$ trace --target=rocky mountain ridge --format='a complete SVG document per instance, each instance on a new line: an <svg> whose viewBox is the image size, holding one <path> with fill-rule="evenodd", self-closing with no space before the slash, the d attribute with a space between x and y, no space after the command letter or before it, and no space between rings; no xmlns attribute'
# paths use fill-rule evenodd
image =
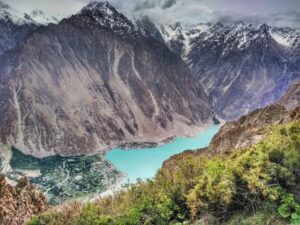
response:
<svg viewBox="0 0 300 225"><path fill-rule="evenodd" d="M239 23L226 25L219 23L214 24L212 23L184 26L178 24L170 26L157 26L165 42L171 50L179 55L183 58L199 81L205 88L207 94L214 109L219 116L227 120L235 119L257 108L263 107L278 100L287 90L289 86L294 81L300 79L299 67L300 31L292 29L272 27L265 24L247 24Z"/></svg>
<svg viewBox="0 0 300 225"><path fill-rule="evenodd" d="M52 15L48 12L45 12L39 9L34 9L30 14L24 13L21 12L13 8L9 5L1 1L0 2L0 20L3 20L10 23L21 26L24 25L33 24L38 26L43 25L47 25L50 23L58 23L59 19Z"/></svg>
<svg viewBox="0 0 300 225"><path fill-rule="evenodd" d="M32 35L40 26L47 25L51 23L57 23L60 21L53 16L42 11L37 9L32 11L29 15L25 13L22 13L17 10L13 8L7 4L0 1L0 30L1 34L0 43L0 55L4 54L5 52L13 49L24 44L28 37Z"/></svg>
<svg viewBox="0 0 300 225"><path fill-rule="evenodd" d="M197 155L202 154L210 156L214 156L223 154L227 154L237 149L246 148L255 144L264 139L269 132L270 126L278 124L286 124L292 121L300 120L300 97L299 93L300 83L296 83L291 85L283 97L275 104L269 105L263 108L255 110L235 121L225 123L220 129L218 133L216 134L207 148L196 151L187 151L181 154L172 157L164 163L165 167L175 166L176 159L181 157L184 155Z"/></svg>
<svg viewBox="0 0 300 225"><path fill-rule="evenodd" d="M294 29L273 27L265 24L249 24L241 22L232 24L210 23L201 23L193 25L156 25L147 17L141 18L136 21L131 21L118 12L107 2L100 2L91 1L80 13L86 13L104 27L114 30L124 37L128 36L132 38L140 34L139 29L144 36L151 35L160 42L166 45L186 62L198 81L204 88L217 115L226 120L233 120L257 108L263 107L278 100L284 93L293 81L299 79L299 48L300 32ZM31 26L53 22L57 24L58 20L36 9L33 13L24 17L26 21L21 22L22 26ZM24 31L12 32L20 34L16 39L11 35L7 35L6 41L0 45L0 55L1 48L14 47L36 28L24 28ZM6 13L14 10L7 5L2 3L2 7ZM19 23L21 17L19 12L17 16L13 16L15 23ZM12 17L13 13L9 13L7 18Z"/></svg>
<svg viewBox="0 0 300 225"><path fill-rule="evenodd" d="M36 24L41 25L47 25L51 23L56 24L60 21L59 19L47 12L45 12L39 9L34 9L29 15L29 16Z"/></svg>
<svg viewBox="0 0 300 225"><path fill-rule="evenodd" d="M12 22L17 25L27 24L35 22L27 15L27 14L19 12L18 10L14 9L7 4L0 1L0 19L3 20Z"/></svg>
<svg viewBox="0 0 300 225"><path fill-rule="evenodd" d="M173 135L190 135L197 131L203 124L211 122L212 114L207 97L200 84L196 83L191 73L183 61L162 44L144 31L134 26L126 17L119 13L109 3L91 3L77 14L63 20L58 25L52 24L46 27L39 27L27 38L25 43L11 50L5 52L0 58L0 90L1 96L0 103L1 123L7 125L0 128L2 146L12 146L26 153L39 157L55 154L68 155L89 154L113 146L129 142L138 142L160 140Z"/></svg>
<svg viewBox="0 0 300 225"><path fill-rule="evenodd" d="M170 135L189 135L205 122L209 121L212 116L206 93L214 110L220 117L231 120L252 110L276 101L293 81L299 79L299 32L291 29L270 27L265 24L250 25L242 23L226 25L220 23L183 27L178 24L174 26L162 26L159 30L148 18L133 22L117 11L107 2L91 2L77 14L63 20L58 24L51 24L47 26L39 26L32 24L17 25L11 20L2 20L0 27L4 35L0 41L2 110L8 113L1 120L9 125L1 128L2 146L8 146L12 144L28 153L40 156L59 153L69 154L82 153L90 145L93 153L98 145L101 149L131 141L152 141L153 135L162 139ZM186 62L197 78L191 78L190 72L181 59ZM54 147L61 145L64 150ZM4 10L10 6L3 5Z"/></svg>

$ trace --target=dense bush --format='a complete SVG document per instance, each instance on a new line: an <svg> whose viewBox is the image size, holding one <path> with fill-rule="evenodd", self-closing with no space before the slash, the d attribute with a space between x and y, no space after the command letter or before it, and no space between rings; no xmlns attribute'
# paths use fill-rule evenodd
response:
<svg viewBox="0 0 300 225"><path fill-rule="evenodd" d="M297 222L299 218L299 209L297 204L288 204L286 198L286 192L295 187L300 166L300 122L296 121L286 125L279 125L272 128L267 138L254 146L216 157L199 156L195 157L187 156L177 157L176 161L171 168L162 168L153 181L139 182L127 190L116 194L114 198L110 197L93 204L84 205L73 211L66 213L69 206L40 215L32 220L31 225L53 224L58 225L76 224L81 225L94 225L116 224L120 225L151 224L175 224L190 223L199 219L208 214L221 221L226 220L243 208L246 212L258 212L265 204L281 205L278 212L285 217ZM262 213L261 219L265 219Z"/></svg>
<svg viewBox="0 0 300 225"><path fill-rule="evenodd" d="M296 203L293 195L289 194L285 194L282 199L280 207L278 209L279 214L284 218L289 218L292 225L293 224L300 224L300 204Z"/></svg>

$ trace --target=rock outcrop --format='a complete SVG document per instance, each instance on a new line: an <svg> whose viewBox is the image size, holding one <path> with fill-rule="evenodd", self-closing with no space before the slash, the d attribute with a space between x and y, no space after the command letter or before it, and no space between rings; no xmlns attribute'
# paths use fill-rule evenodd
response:
<svg viewBox="0 0 300 225"><path fill-rule="evenodd" d="M264 135L268 132L268 126L272 124L279 123L287 116L287 111L283 106L275 104L262 109L258 109L245 116L242 116L239 120L231 122L226 123L215 136L211 143L207 150L213 154L222 153L238 148L247 147L252 145L256 143L262 139Z"/></svg>
<svg viewBox="0 0 300 225"><path fill-rule="evenodd" d="M43 194L38 191L35 187L30 184L27 178L22 178L16 186L9 185L6 180L4 176L0 175L0 224L7 225L24 225L30 220L33 215L46 211L49 207L48 203Z"/></svg>
<svg viewBox="0 0 300 225"><path fill-rule="evenodd" d="M288 110L292 110L296 107L300 105L300 83L294 83L296 84L292 84L285 95L279 100L279 104L285 106L286 109Z"/></svg>

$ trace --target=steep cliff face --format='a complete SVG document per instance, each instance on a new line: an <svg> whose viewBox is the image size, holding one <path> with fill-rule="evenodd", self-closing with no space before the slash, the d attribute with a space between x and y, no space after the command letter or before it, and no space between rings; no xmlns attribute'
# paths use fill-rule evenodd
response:
<svg viewBox="0 0 300 225"><path fill-rule="evenodd" d="M183 27L179 25L171 26L162 26L160 30L166 43L173 52L175 52L183 58L192 70L194 74L203 85L216 112L219 116L227 120L234 120L246 114L255 109L263 107L278 100L284 94L291 83L296 80L300 79L299 54L300 35L299 31L287 28L281 28L271 27L265 24L246 24L242 23L225 25L219 23L215 24L202 24Z"/></svg>
<svg viewBox="0 0 300 225"><path fill-rule="evenodd" d="M30 219L34 215L45 211L50 208L43 194L38 191L35 187L30 184L26 178L22 178L16 186L12 186L7 183L4 176L0 175L0 224L7 225L25 225Z"/></svg>
<svg viewBox="0 0 300 225"><path fill-rule="evenodd" d="M206 95L201 86L197 84L183 61L162 44L132 23L107 3L91 3L76 15L62 21L58 24L40 28L28 38L25 44L1 56L0 63L0 114L5 116L0 118L0 123L7 126L0 126L0 131L2 144L7 145L11 144L25 152L37 156L41 156L45 154L57 154L68 155L89 153L127 142L153 141L173 135L189 135L203 124L211 121L212 115Z"/></svg>

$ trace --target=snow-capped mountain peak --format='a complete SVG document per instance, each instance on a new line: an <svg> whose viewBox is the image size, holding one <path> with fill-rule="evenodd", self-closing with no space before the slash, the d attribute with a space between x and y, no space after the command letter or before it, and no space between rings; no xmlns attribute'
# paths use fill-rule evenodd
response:
<svg viewBox="0 0 300 225"><path fill-rule="evenodd" d="M0 1L0 20L4 20L8 22L8 21L14 24L19 25L29 24L42 25L47 25L50 23L57 23L60 21L56 17L47 12L47 13L41 10L37 9L34 10L29 14L24 13L17 10L13 8L9 5Z"/></svg>
<svg viewBox="0 0 300 225"><path fill-rule="evenodd" d="M114 8L109 2L106 1L102 2L92 1L86 6L85 6L83 10L99 11L105 14L111 15L117 12Z"/></svg>
<svg viewBox="0 0 300 225"><path fill-rule="evenodd" d="M292 29L288 28L278 28L274 27L270 29L270 34L275 41L282 46L289 49L293 49L297 43L298 42L300 41L300 32L297 30Z"/></svg>
<svg viewBox="0 0 300 225"><path fill-rule="evenodd" d="M12 8L7 4L0 1L0 20L2 20L9 21L18 25L24 24L27 23L32 23L33 21L29 18L27 17L25 13L22 13L17 10L16 10Z"/></svg>
<svg viewBox="0 0 300 225"><path fill-rule="evenodd" d="M138 32L138 27L134 24L126 17L122 14L120 13L108 2L107 1L103 2L92 1L79 12L79 16L80 15L88 16L92 18L99 24L104 27L110 28L111 29L115 32L121 35L128 34L133 34Z"/></svg>
<svg viewBox="0 0 300 225"><path fill-rule="evenodd" d="M263 23L250 24L243 22L226 24L218 23L212 24L180 25L157 25L167 46L172 51L182 58L204 86L205 90L217 112L222 112L222 117L232 119L237 117L256 108L261 104L267 104L273 101L271 95L280 96L288 86L288 82L299 78L299 64L300 32L294 29L273 27ZM237 93L243 93L242 101ZM259 103L256 99L261 99Z"/></svg>
<svg viewBox="0 0 300 225"><path fill-rule="evenodd" d="M47 12L47 13L41 10L37 9L36 9L32 11L29 16L38 24L41 24L46 25L52 23L57 23L60 21L56 17Z"/></svg>
<svg viewBox="0 0 300 225"><path fill-rule="evenodd" d="M288 50L292 50L293 46L296 46L300 39L300 35L299 31L288 28L276 28L263 23L249 24L242 22L225 25L219 22L214 24L208 23L202 23L194 25L164 25L158 26L166 44L170 47L170 49L176 52L180 52L182 56L185 60L193 47L194 46L205 46L210 45L214 48L220 46L224 46L222 54L225 56L229 51L242 51L258 43L265 44L272 42L276 43L280 46Z"/></svg>

